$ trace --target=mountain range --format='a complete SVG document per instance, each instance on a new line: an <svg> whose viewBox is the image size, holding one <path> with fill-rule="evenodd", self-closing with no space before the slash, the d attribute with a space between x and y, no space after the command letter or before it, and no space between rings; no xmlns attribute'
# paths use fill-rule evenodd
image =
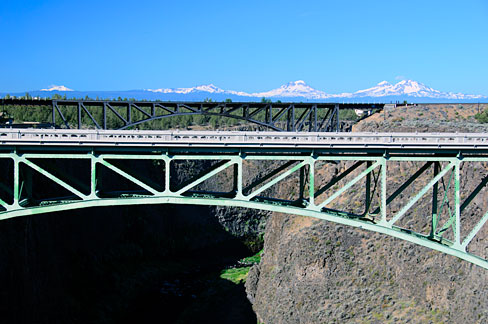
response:
<svg viewBox="0 0 488 324"><path fill-rule="evenodd" d="M283 85L278 88L269 91L250 93L241 91L225 90L212 84L198 86L187 88L167 88L121 91L77 91L64 86L52 86L48 88L29 92L32 97L50 97L56 94L65 95L69 98L75 97L79 99L83 97L113 99L120 97L125 98L133 98L139 100L163 100L174 101L178 100L195 101L201 101L208 99L219 101L230 99L234 101L258 101L264 97L269 99L295 102L306 101L326 101L365 102L370 101L379 102L406 101L411 102L478 102L488 98L488 96L448 92L443 92L429 87L422 83L411 80L402 80L395 84L383 81L370 88L349 93L331 94L315 89L307 84L302 80L297 80ZM26 93L14 93L13 96L22 96ZM2 97L7 93L0 93Z"/></svg>

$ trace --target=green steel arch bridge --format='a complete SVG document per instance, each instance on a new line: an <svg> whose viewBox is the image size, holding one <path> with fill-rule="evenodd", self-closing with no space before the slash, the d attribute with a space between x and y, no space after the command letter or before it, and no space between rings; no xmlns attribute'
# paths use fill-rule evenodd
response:
<svg viewBox="0 0 488 324"><path fill-rule="evenodd" d="M0 220L16 217L91 207L144 204L184 204L243 207L312 217L381 233L452 255L487 269L486 243L483 228L488 219L488 212L480 208L484 206L484 189L488 181L488 134L379 133L271 132L217 132L42 129L0 129ZM125 184L111 189L111 181L106 181L108 173ZM205 183L222 176L215 190L209 190ZM416 169L414 173L403 175L401 164ZM284 183L294 192L274 189ZM416 208L420 202L427 200L428 207ZM155 169L149 177L142 170ZM184 179L180 170L186 170L189 176Z"/></svg>

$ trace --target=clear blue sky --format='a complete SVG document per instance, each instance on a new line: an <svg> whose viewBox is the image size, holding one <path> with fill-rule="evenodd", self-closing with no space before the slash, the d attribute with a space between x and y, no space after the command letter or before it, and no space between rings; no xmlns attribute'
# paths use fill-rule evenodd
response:
<svg viewBox="0 0 488 324"><path fill-rule="evenodd" d="M211 83L225 89L252 91L268 90L290 81L302 79L315 88L331 93L363 89L384 80L392 82L403 77L416 80L443 91L453 91L488 95L488 0L401 0L267 1L263 0L229 1L153 1L145 0L117 1L1 0L0 13L0 91L17 92L44 88L50 85L62 85L79 90L121 90L170 87L187 87Z"/></svg>

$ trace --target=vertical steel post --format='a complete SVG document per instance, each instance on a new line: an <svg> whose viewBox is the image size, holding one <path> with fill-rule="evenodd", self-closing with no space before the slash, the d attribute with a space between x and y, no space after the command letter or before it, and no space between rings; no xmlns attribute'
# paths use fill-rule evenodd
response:
<svg viewBox="0 0 488 324"><path fill-rule="evenodd" d="M454 190L455 190L454 194L455 206L454 205L455 218L454 245L455 248L461 248L460 231L461 226L460 219L460 167L461 161L459 156L455 162L455 181Z"/></svg>
<svg viewBox="0 0 488 324"><path fill-rule="evenodd" d="M165 175L164 192L167 194L171 193L170 182L170 164L171 160L169 156L166 154L167 155L163 156L163 159L165 163Z"/></svg>
<svg viewBox="0 0 488 324"><path fill-rule="evenodd" d="M286 113L286 131L290 131L290 121L291 109L289 109Z"/></svg>
<svg viewBox="0 0 488 324"><path fill-rule="evenodd" d="M304 167L305 166L301 167L299 172L300 176L299 193L299 197L300 201L303 201L304 197L304 193L305 179L304 171Z"/></svg>
<svg viewBox="0 0 488 324"><path fill-rule="evenodd" d="M429 235L430 238L434 238L436 229L437 228L438 218L438 182L436 182L433 187L432 205L431 226L431 231ZM439 172L439 162L434 162L434 172L433 177L436 177Z"/></svg>
<svg viewBox="0 0 488 324"><path fill-rule="evenodd" d="M127 108L127 118L128 124L131 124L132 122L131 107L132 105L129 101Z"/></svg>
<svg viewBox="0 0 488 324"><path fill-rule="evenodd" d="M55 101L52 101L52 124L54 128L55 125Z"/></svg>
<svg viewBox="0 0 488 324"><path fill-rule="evenodd" d="M340 131L340 127L339 114L339 104L335 104L334 110L335 116L335 131L338 132Z"/></svg>
<svg viewBox="0 0 488 324"><path fill-rule="evenodd" d="M243 196L243 160L242 156L239 156L237 163L238 176L237 187L237 193L236 198L242 198Z"/></svg>
<svg viewBox="0 0 488 324"><path fill-rule="evenodd" d="M268 125L272 125L273 124L273 120L272 116L273 117L272 113L273 113L271 104L269 104L266 108L266 122Z"/></svg>
<svg viewBox="0 0 488 324"><path fill-rule="evenodd" d="M20 165L19 162L19 158L17 154L15 154L13 167L14 177L13 206L16 208L20 208L19 204L20 188L20 174L19 169Z"/></svg>
<svg viewBox="0 0 488 324"><path fill-rule="evenodd" d="M105 102L103 102L103 129L106 130L107 128L107 117L106 113L107 103Z"/></svg>
<svg viewBox="0 0 488 324"><path fill-rule="evenodd" d="M317 105L314 105L313 108L314 112L313 110L313 131L316 132L317 132Z"/></svg>
<svg viewBox="0 0 488 324"><path fill-rule="evenodd" d="M310 159L311 159L309 163L309 204L312 206L316 205L315 204L314 200L315 192L314 175L315 173L315 160L312 156Z"/></svg>
<svg viewBox="0 0 488 324"><path fill-rule="evenodd" d="M307 116L308 122L308 131L310 132L312 129L312 122L313 108L309 107L311 108L307 108L307 110L310 110Z"/></svg>
<svg viewBox="0 0 488 324"><path fill-rule="evenodd" d="M234 163L233 178L233 192L237 195L239 183L238 185L239 173L238 166L237 162L235 165Z"/></svg>
<svg viewBox="0 0 488 324"><path fill-rule="evenodd" d="M291 111L291 122L292 128L291 126L291 131L296 131L295 114L295 107L293 104Z"/></svg>
<svg viewBox="0 0 488 324"><path fill-rule="evenodd" d="M78 102L78 129L81 129L82 123L81 108L81 102Z"/></svg>
<svg viewBox="0 0 488 324"><path fill-rule="evenodd" d="M380 224L387 224L386 210L387 206L387 192L386 194L387 186L386 182L387 180L386 174L387 170L387 158L384 156L381 161L381 197L380 202L381 206L380 209L381 215Z"/></svg>
<svg viewBox="0 0 488 324"><path fill-rule="evenodd" d="M292 108L290 108L287 113L287 131L292 131Z"/></svg>
<svg viewBox="0 0 488 324"><path fill-rule="evenodd" d="M96 164L97 162L93 152L92 151L90 160L91 164L91 168L90 187L90 197L92 198L96 198L97 180Z"/></svg>

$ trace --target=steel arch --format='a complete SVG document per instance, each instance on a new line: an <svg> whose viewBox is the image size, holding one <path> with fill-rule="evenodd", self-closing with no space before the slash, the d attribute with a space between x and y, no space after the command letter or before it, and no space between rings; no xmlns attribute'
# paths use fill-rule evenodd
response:
<svg viewBox="0 0 488 324"><path fill-rule="evenodd" d="M0 219L82 208L122 205L147 204L187 204L243 207L312 217L381 233L452 255L487 269L488 261L467 251L467 247L488 220L488 212L478 221L466 236L461 236L461 213L487 183L488 175L461 203L460 188L460 169L463 162L488 162L488 157L437 156L351 155L284 155L270 154L250 155L222 154L212 155L201 153L195 155L181 154L149 154L97 153L93 151L81 154L61 153L10 153L0 154L0 158L13 162L13 202L0 200ZM90 163L89 192L84 193L35 162L41 159L83 159ZM29 205L29 197L23 198L21 188L33 188L28 176L21 179L19 170L21 165L42 175L72 193L71 197L49 199L35 205ZM164 165L164 190L159 190L141 178L115 166L113 160L160 160ZM101 197L97 191L99 173L96 166L108 167L119 176L142 188L145 192L116 193L113 197ZM432 213L423 212L421 216L430 215L431 232L427 234L398 226L399 221L406 216L414 204L432 189ZM387 164L396 161L416 161L426 163L393 193L387 196ZM196 176L172 189L170 181L172 173L170 165L174 161L194 160L218 162ZM365 179L364 193L364 213L358 214L330 209L330 204L353 186ZM233 189L230 195L217 192L206 192L194 191L198 185L229 168L234 168L233 179ZM266 198L262 193L299 172L300 200L283 199L279 197ZM269 171L248 186L244 186L243 161L280 161L286 163ZM428 169L433 171L432 176L400 210L387 215L387 206ZM316 164L321 161L328 162L347 161L353 164L318 189L316 185ZM438 185L443 178L450 175L453 180L453 211L449 210L449 218L440 226L440 218L445 200L438 206ZM380 197L377 208L373 210L372 198L377 188ZM316 198L328 190L332 190L325 200L319 203ZM452 230L453 239L443 238L444 233Z"/></svg>
<svg viewBox="0 0 488 324"><path fill-rule="evenodd" d="M194 116L198 115L209 116L214 116L232 118L250 122L257 125L276 131L285 131L282 129L272 124L265 123L258 120L232 115L219 114L215 113L199 112L194 112L190 113L178 113L165 115L161 115L137 121L119 128L119 130L124 130L138 125L143 123L161 119L174 117L181 116Z"/></svg>
<svg viewBox="0 0 488 324"><path fill-rule="evenodd" d="M283 213L300 216L311 217L387 235L450 255L454 256L474 264L483 268L488 269L488 261L469 253L432 240L426 237L411 234L398 227L387 227L364 220L342 217L335 214L306 209L290 206L281 206L257 202L241 201L234 199L228 199L224 198L218 199L187 197L183 197L161 196L162 197L124 198L122 202L120 198L82 201L46 207L21 210L4 214L0 214L0 220L3 220L14 217L33 215L45 213L95 207L149 204L171 204L217 206L249 208L260 210Z"/></svg>

